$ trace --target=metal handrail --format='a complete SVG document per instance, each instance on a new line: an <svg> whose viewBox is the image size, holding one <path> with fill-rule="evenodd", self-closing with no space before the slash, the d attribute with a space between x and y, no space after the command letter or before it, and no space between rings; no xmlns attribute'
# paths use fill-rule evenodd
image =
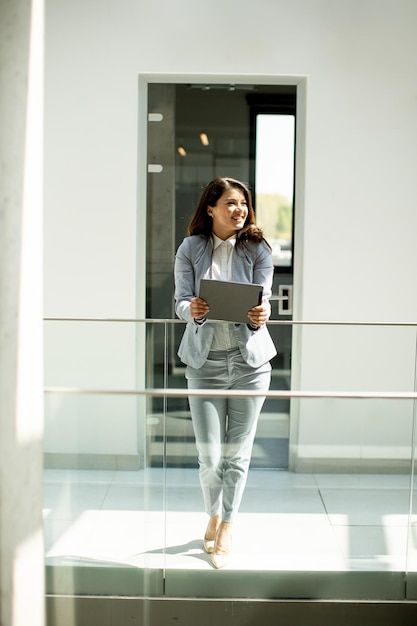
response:
<svg viewBox="0 0 417 626"><path fill-rule="evenodd" d="M405 321L401 322L377 321L360 321L338 320L283 320L269 319L266 325L327 325L332 326L336 325L361 326L376 326L399 327L417 327L417 322L409 322ZM83 317L44 317L44 322L56 321L65 322L106 322L129 323L178 324L187 324L185 320L169 318L127 318ZM210 320L210 323L222 323L215 320Z"/></svg>
<svg viewBox="0 0 417 626"><path fill-rule="evenodd" d="M417 400L417 392L389 392L367 391L308 391L272 390L268 391L256 390L247 391L243 390L185 389L172 388L124 389L101 389L69 387L45 387L43 392L50 394L114 395L164 397L187 397L194 396L229 397L252 397L256 396L280 399L324 398L337 399L381 399L404 400Z"/></svg>

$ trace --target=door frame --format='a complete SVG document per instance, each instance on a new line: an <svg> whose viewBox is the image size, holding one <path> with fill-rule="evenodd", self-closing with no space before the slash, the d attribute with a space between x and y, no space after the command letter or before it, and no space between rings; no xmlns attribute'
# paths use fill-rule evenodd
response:
<svg viewBox="0 0 417 626"><path fill-rule="evenodd" d="M305 212L307 104L307 96L308 80L306 76L298 75L232 74L138 73L138 106L137 189L137 269L136 292L136 314L138 319L145 319L146 311L146 225L147 203L147 136L148 114L148 83L184 84L188 83L245 85L249 84L264 85L292 85L297 87L296 143L295 148L295 195L297 202L294 219L293 296L293 321L303 320L303 251ZM291 389L299 389L301 365L302 325L293 325L292 342ZM298 400L292 400L290 404L289 466L290 470L298 439ZM140 351L138 348L137 383L141 389L145 387L145 355L140 358ZM143 344L142 330L138 330L138 347ZM146 423L139 427L139 433L146 429Z"/></svg>

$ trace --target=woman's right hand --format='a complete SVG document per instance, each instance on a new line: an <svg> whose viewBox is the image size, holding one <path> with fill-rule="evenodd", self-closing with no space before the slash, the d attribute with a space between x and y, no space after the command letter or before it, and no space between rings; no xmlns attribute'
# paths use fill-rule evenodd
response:
<svg viewBox="0 0 417 626"><path fill-rule="evenodd" d="M197 297L193 297L190 302L190 311L193 318L196 319L204 318L207 314L209 310L209 307L206 301Z"/></svg>

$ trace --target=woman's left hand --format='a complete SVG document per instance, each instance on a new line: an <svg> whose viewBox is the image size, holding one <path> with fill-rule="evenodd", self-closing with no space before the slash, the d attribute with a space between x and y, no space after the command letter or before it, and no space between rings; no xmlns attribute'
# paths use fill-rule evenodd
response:
<svg viewBox="0 0 417 626"><path fill-rule="evenodd" d="M252 308L248 313L248 317L252 325L257 326L261 326L267 322L268 318L268 311L267 307L263 304L261 304Z"/></svg>

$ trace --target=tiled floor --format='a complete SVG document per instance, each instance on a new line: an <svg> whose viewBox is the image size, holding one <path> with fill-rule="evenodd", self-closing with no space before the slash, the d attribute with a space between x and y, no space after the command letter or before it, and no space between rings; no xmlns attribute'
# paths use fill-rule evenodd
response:
<svg viewBox="0 0 417 626"><path fill-rule="evenodd" d="M329 572L362 571L417 571L417 515L412 522L409 538L410 477L401 475L304 475L280 471L251 470L234 535L233 555L228 566L228 570ZM46 564L73 565L111 565L172 570L211 570L209 558L202 550L201 539L206 523L196 469L176 469L123 471L45 470L44 483Z"/></svg>

